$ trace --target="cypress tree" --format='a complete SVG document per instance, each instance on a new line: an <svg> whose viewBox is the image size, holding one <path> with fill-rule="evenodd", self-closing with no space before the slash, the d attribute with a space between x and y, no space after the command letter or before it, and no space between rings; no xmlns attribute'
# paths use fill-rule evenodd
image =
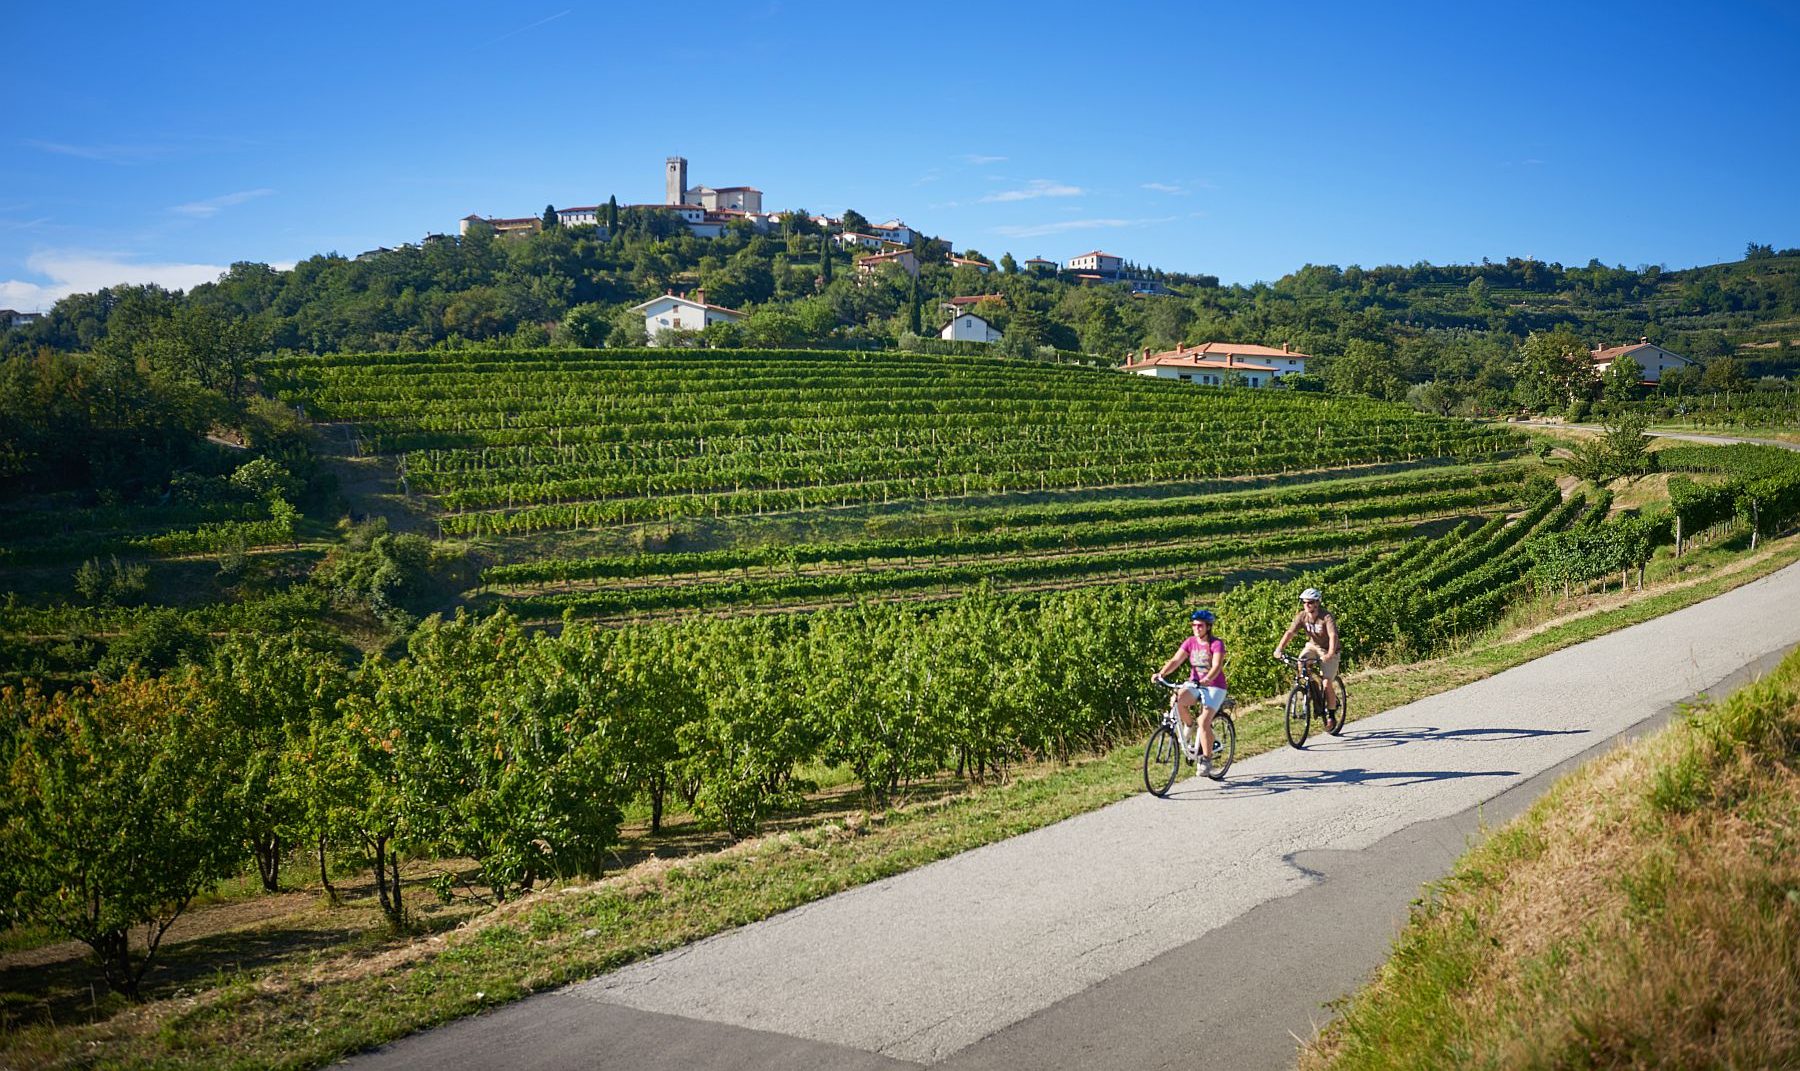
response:
<svg viewBox="0 0 1800 1071"><path fill-rule="evenodd" d="M554 206L547 204L542 217L542 226L546 231L559 225L559 220Z"/></svg>
<svg viewBox="0 0 1800 1071"><path fill-rule="evenodd" d="M909 321L909 330L915 336L919 336L922 331L922 322L920 302L920 290L917 275L913 279L910 296Z"/></svg>
<svg viewBox="0 0 1800 1071"><path fill-rule="evenodd" d="M606 218L609 238L618 231L618 204L615 195L609 197Z"/></svg>
<svg viewBox="0 0 1800 1071"><path fill-rule="evenodd" d="M833 275L833 264L829 235L822 235L820 242L820 261L821 265L820 276L823 284L828 286L831 282Z"/></svg>

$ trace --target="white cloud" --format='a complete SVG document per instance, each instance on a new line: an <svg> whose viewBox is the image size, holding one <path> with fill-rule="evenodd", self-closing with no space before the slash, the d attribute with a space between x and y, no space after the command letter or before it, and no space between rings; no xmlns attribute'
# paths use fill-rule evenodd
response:
<svg viewBox="0 0 1800 1071"><path fill-rule="evenodd" d="M1032 179L1025 188L1003 191L985 196L981 200L985 202L1012 202L1050 197L1071 197L1083 195L1086 191L1079 187L1043 179Z"/></svg>
<svg viewBox="0 0 1800 1071"><path fill-rule="evenodd" d="M967 163L976 166L984 166L995 163L1007 161L1008 157L999 155L965 154L963 158Z"/></svg>
<svg viewBox="0 0 1800 1071"><path fill-rule="evenodd" d="M228 269L217 265L174 263L134 263L114 254L59 250L34 253L27 259L27 267L33 272L48 278L49 282L41 283L15 279L0 280L0 306L23 310L46 310L58 300L71 294L88 293L119 284L158 284L171 289L187 290L202 283L213 282Z"/></svg>
<svg viewBox="0 0 1800 1071"><path fill-rule="evenodd" d="M1183 194L1187 192L1184 188L1179 185L1158 182L1142 183L1141 188L1148 190L1169 194Z"/></svg>
<svg viewBox="0 0 1800 1071"><path fill-rule="evenodd" d="M992 228L992 232L1005 237L1022 238L1036 237L1078 230L1134 227L1162 221L1142 219L1092 218L1060 221L1048 223L1024 225L1003 225Z"/></svg>
<svg viewBox="0 0 1800 1071"><path fill-rule="evenodd" d="M186 203L172 207L170 211L176 214L196 218L209 218L215 215L223 208L239 205L258 198L271 195L277 191L265 187L253 190L241 191L205 200Z"/></svg>

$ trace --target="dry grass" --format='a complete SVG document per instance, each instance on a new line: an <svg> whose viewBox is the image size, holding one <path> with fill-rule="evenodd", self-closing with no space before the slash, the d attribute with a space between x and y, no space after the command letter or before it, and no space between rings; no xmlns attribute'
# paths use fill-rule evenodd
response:
<svg viewBox="0 0 1800 1071"><path fill-rule="evenodd" d="M1783 1068L1800 1066L1800 705L1800 656L1793 656L1771 678L1688 722L1603 758L1564 780L1525 815L1469 854L1421 906L1376 979L1343 1007L1343 1016L1301 1053L1301 1068L1572 1067L1588 1068L1697 1067Z"/></svg>

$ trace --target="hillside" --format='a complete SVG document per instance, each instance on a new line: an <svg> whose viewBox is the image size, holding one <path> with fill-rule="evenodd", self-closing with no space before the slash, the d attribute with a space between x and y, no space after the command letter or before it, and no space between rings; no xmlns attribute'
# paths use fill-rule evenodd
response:
<svg viewBox="0 0 1800 1071"><path fill-rule="evenodd" d="M1271 284L1221 286L1212 276L1142 271L1168 295L1134 294L1124 285L1083 286L1074 273L1047 276L1008 270L1009 254L990 272L950 262L944 249L921 236L914 245L922 266L918 287L897 267L862 277L805 216L796 215L786 232L764 235L738 225L716 238L695 238L663 213L631 209L611 237L590 226L553 228L541 234L501 238L481 233L352 258L320 254L282 272L258 263L238 263L219 281L176 295L151 287L124 287L63 299L40 323L0 333L0 354L101 349L140 353L170 340L243 327L240 347L303 352L395 351L445 347L628 346L642 342L641 324L624 310L664 291L704 289L708 301L748 312L743 323L719 325L684 342L714 346L885 348L915 332L930 336L947 317L938 304L953 295L996 295L977 308L1006 334L1000 351L1023 356L1047 347L1117 359L1136 350L1211 340L1281 344L1327 359L1354 352L1364 371L1340 377L1349 389L1398 397L1409 383L1452 381L1491 410L1508 405L1514 348L1528 332L1569 324L1588 343L1617 343L1646 336L1702 361L1735 354L1754 376L1795 372L1794 342L1800 338L1800 250L1753 246L1750 260L1681 270L1565 265L1516 258L1479 264L1346 267L1307 265Z"/></svg>

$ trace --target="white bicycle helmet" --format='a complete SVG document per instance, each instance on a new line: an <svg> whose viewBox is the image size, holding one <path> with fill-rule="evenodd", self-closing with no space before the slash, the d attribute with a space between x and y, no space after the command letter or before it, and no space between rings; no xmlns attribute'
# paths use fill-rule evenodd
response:
<svg viewBox="0 0 1800 1071"><path fill-rule="evenodd" d="M1318 601L1322 601L1322 594L1318 588L1307 588L1299 596L1301 602Z"/></svg>

